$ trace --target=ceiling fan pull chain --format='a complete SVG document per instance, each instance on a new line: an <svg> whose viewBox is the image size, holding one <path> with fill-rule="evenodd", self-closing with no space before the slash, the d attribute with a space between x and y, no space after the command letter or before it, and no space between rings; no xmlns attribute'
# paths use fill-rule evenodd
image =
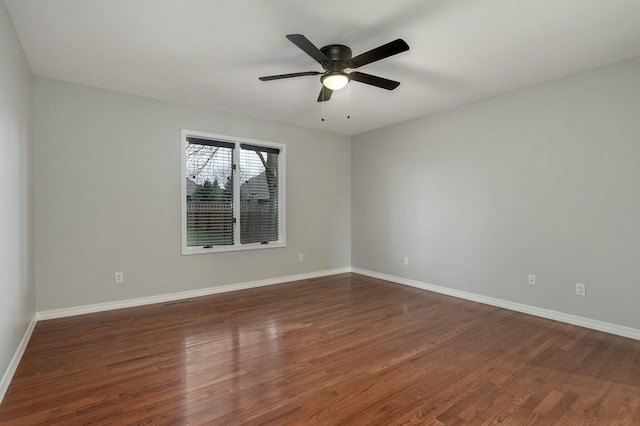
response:
<svg viewBox="0 0 640 426"><path fill-rule="evenodd" d="M350 119L350 85L347 86L348 102L347 119Z"/></svg>
<svg viewBox="0 0 640 426"><path fill-rule="evenodd" d="M325 117L325 113L324 90L322 90L322 120L320 121L324 122L325 120L324 115Z"/></svg>

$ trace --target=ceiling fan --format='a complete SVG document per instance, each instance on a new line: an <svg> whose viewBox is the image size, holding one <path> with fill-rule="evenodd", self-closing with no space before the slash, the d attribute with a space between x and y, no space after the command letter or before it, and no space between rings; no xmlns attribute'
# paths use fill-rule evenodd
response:
<svg viewBox="0 0 640 426"><path fill-rule="evenodd" d="M317 102L329 101L334 90L338 90L346 86L349 81L356 81L389 90L393 90L399 86L400 82L356 71L346 73L344 69L354 69L362 66L400 53L409 50L408 44L403 39L397 39L352 58L352 52L349 47L339 44L333 44L325 46L319 49L302 34L288 34L287 38L316 61L321 64L325 72L311 71L293 73L259 77L260 81L266 81L313 75L321 75L320 79L323 85Z"/></svg>

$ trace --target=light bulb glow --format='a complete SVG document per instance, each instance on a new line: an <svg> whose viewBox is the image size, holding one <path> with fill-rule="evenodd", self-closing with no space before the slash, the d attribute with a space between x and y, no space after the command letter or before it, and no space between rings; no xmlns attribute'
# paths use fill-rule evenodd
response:
<svg viewBox="0 0 640 426"><path fill-rule="evenodd" d="M333 73L325 75L322 79L322 82L324 86L333 91L341 89L346 86L349 80L348 76L343 73L339 72L337 73Z"/></svg>

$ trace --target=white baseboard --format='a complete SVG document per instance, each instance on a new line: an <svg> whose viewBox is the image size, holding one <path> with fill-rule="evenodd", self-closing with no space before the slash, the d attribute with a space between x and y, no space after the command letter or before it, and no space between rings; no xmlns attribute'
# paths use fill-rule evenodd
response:
<svg viewBox="0 0 640 426"><path fill-rule="evenodd" d="M630 338L640 340L640 330L628 327L533 306L435 285L358 268L347 267L343 268L268 279L227 285L161 295L59 309L37 312L36 316L37 320L44 320L132 307L173 301L228 292L315 278L351 272L417 288L485 304L584 327ZM30 328L29 335L35 325L35 321Z"/></svg>
<svg viewBox="0 0 640 426"><path fill-rule="evenodd" d="M335 269L275 278L220 286L181 292L109 302L66 308L37 312L37 320L43 320L59 318L118 309L173 301L216 294L259 287L272 285L295 281L304 280L345 273L351 272L351 268Z"/></svg>
<svg viewBox="0 0 640 426"><path fill-rule="evenodd" d="M609 333L638 340L640 340L640 329L637 329L601 321L532 306L477 294L448 288L399 277L384 274L357 268L351 268L351 272L392 282L459 298L503 308L536 316Z"/></svg>
<svg viewBox="0 0 640 426"><path fill-rule="evenodd" d="M21 359L25 351L33 331L37 322L36 316L31 320L16 351L0 382L0 403L1 403L8 389L12 379L17 369Z"/></svg>
<svg viewBox="0 0 640 426"><path fill-rule="evenodd" d="M241 283L175 293L67 308L38 312L30 323L13 357L0 382L0 403L2 401L26 348L37 321L138 306L159 303L240 290L310 279L351 272L371 277L463 299L533 315L634 339L640 340L640 330L628 327L587 318L509 301L448 288L399 277L351 267L343 268Z"/></svg>

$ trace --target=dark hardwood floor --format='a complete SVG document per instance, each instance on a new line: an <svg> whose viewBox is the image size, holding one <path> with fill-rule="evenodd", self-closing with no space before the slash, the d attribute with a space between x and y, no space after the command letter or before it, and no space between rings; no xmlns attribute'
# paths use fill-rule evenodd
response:
<svg viewBox="0 0 640 426"><path fill-rule="evenodd" d="M352 274L329 277L198 298L189 302L166 306L154 305L39 322L0 409L0 425L146 424L151 425L215 424L334 425L448 424L557 424L640 425L640 341L629 339Z"/></svg>

